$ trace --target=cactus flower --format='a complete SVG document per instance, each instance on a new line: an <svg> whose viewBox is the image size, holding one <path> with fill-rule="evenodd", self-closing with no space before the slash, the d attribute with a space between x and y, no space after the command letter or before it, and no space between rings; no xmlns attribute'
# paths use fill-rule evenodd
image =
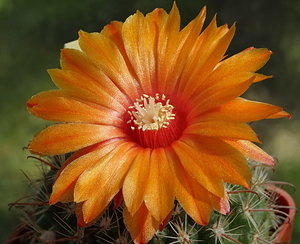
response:
<svg viewBox="0 0 300 244"><path fill-rule="evenodd" d="M198 16L185 27L180 30L180 15L175 4L169 14L161 8L145 15L138 11L123 22L113 21L99 33L79 32L78 49L66 48L61 51L61 69L52 69L48 72L58 89L39 93L27 101L29 112L42 119L58 122L37 134L29 144L29 150L36 155L56 155L75 152L62 166L57 175L49 203L75 201L78 225L85 226L95 221L116 197L123 199L123 214L125 223L135 243L147 243L170 215L176 199L191 218L201 225L207 224L213 209L225 214L230 210L224 187L225 182L250 188L251 172L247 163L248 158L268 164L274 164L274 159L254 144L260 142L257 136L247 122L270 118L290 117L279 107L264 103L247 100L240 97L252 84L270 77L256 73L268 60L272 52L266 49L249 48L231 57L226 57L226 52L235 32L235 26L230 27L223 25L218 27L214 18L206 28L202 30L206 9L202 9Z"/></svg>

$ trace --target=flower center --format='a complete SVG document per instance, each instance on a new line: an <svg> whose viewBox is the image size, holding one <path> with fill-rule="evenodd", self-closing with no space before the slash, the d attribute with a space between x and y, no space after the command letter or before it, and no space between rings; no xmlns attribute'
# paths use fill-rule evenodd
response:
<svg viewBox="0 0 300 244"><path fill-rule="evenodd" d="M133 106L130 106L129 109L133 109L133 111L128 111L131 117L128 123L134 122L135 126L131 126L132 131L137 128L143 131L148 130L157 130L163 128L167 128L169 124L169 120L175 119L175 115L172 111L174 107L170 104L168 99L163 106L163 102L157 102L160 100L165 101L165 97L164 95L160 98L159 94L156 94L155 98L145 94L139 99L137 99Z"/></svg>
<svg viewBox="0 0 300 244"><path fill-rule="evenodd" d="M136 99L136 101L133 105L128 108L128 113L130 118L127 122L130 126L131 133L132 133L134 138L141 146L153 148L170 146L169 145L179 137L178 122L178 117L176 113L176 109L170 104L170 100L166 99L166 95L155 94L154 97L144 94L140 98Z"/></svg>

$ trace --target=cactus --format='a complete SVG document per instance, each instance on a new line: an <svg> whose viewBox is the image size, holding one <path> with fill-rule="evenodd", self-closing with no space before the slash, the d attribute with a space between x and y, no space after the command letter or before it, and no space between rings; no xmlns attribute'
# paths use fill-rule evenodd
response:
<svg viewBox="0 0 300 244"><path fill-rule="evenodd" d="M172 243L186 244L197 243L219 244L236 243L251 244L268 243L272 243L275 237L283 215L279 215L280 212L276 203L276 195L270 190L268 190L269 181L269 177L273 169L269 166L262 165L256 162L248 162L253 171L252 184L252 188L249 190L239 186L226 184L226 188L229 199L231 210L228 215L223 215L217 212L213 212L207 226L201 226L195 223L181 208L177 202L174 203L174 210L165 226L161 231L157 232L155 236L150 242L151 244ZM106 243L124 244L133 243L122 219L122 204L117 208L112 203L95 223L88 227L84 228L78 227L76 223L75 207L74 203L62 204L64 203L58 203L49 207L48 201L55 176L58 170L69 155L59 155L61 156L50 157L46 159L32 157L42 162L42 177L38 180L31 180L27 177L29 181L32 192L30 195L12 204L11 207L18 209L22 223L19 227L19 234L11 237L7 243Z"/></svg>

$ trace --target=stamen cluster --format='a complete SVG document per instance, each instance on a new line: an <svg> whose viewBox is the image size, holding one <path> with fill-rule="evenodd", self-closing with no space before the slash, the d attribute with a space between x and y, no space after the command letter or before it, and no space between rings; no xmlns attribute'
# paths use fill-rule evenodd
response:
<svg viewBox="0 0 300 244"><path fill-rule="evenodd" d="M127 121L128 124L133 122L132 130L137 129L144 131L149 130L157 130L163 128L167 128L170 123L169 120L175 119L175 115L172 111L174 107L170 103L169 105L170 100L168 98L166 101L166 97L164 94L160 96L157 92L154 97L144 94L140 98L136 99L136 101L133 106L130 106L128 112L130 116L130 120Z"/></svg>

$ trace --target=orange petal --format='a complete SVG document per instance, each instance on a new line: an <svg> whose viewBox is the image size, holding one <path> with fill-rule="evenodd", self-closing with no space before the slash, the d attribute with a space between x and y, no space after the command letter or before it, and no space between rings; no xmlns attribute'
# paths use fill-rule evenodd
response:
<svg viewBox="0 0 300 244"><path fill-rule="evenodd" d="M206 203L202 201L200 201L187 194L183 194L181 195L179 194L176 196L180 204L183 208L186 213L197 223L203 226L207 225L212 211L212 206L211 206Z"/></svg>
<svg viewBox="0 0 300 244"><path fill-rule="evenodd" d="M211 109L221 105L234 99L235 99L246 91L253 82L255 78L255 74L251 73L237 73L233 75L228 77L227 77L204 89L198 91L200 92L191 97L190 105L188 109L190 110L187 120L192 119L204 112Z"/></svg>
<svg viewBox="0 0 300 244"><path fill-rule="evenodd" d="M127 18L123 26L122 33L125 49L131 65L130 70L132 70L131 74L132 73L140 84L143 93L148 94L153 94L153 90L152 85L156 82L155 63L155 52L153 48L155 44L157 34L156 31L156 27L153 23L153 21L146 21L146 19L140 11L135 14Z"/></svg>
<svg viewBox="0 0 300 244"><path fill-rule="evenodd" d="M187 26L185 26L181 31L181 33L184 37L185 35L187 36L187 40L186 40L184 49L190 49L190 47L195 41L195 39L197 39L203 26L205 20L206 14L206 7L203 7L196 18L189 22Z"/></svg>
<svg viewBox="0 0 300 244"><path fill-rule="evenodd" d="M184 168L180 162L178 157L174 153L172 150L167 150L167 156L172 163L172 169L173 171L175 176L174 180L175 186L173 184L176 194L187 194L191 195L191 197L195 199L203 202L218 210L221 209L220 203L222 198L220 198L210 192L194 179ZM223 188L225 198L227 196L226 191L224 187ZM224 202L221 203L224 204Z"/></svg>
<svg viewBox="0 0 300 244"><path fill-rule="evenodd" d="M139 91L140 87L131 74L121 53L117 46L111 40L100 33L88 33L81 31L79 33L79 43L81 48L93 61L96 66L112 80L119 89L129 97L133 101L140 96Z"/></svg>
<svg viewBox="0 0 300 244"><path fill-rule="evenodd" d="M221 105L206 112L198 116L195 122L205 121L216 120L239 122L250 122L272 117L282 111L282 108L275 106L270 104L247 100L239 97L222 105Z"/></svg>
<svg viewBox="0 0 300 244"><path fill-rule="evenodd" d="M182 77L182 75L187 69L186 65L189 60L194 52L193 48L205 21L206 11L206 7L202 8L202 9L196 18L190 22L187 26L178 33L178 25L180 18L178 10L175 3L173 7L175 11L172 16L168 19L168 22L163 30L158 46L160 51L158 61L159 78L158 89L161 93L166 94L172 94L178 85L176 81L185 80ZM168 63L168 69L164 68L166 63ZM171 27L174 31L170 32ZM173 22L176 22L176 25L174 26Z"/></svg>
<svg viewBox="0 0 300 244"><path fill-rule="evenodd" d="M80 100L74 97L72 97L60 90L54 90L50 91L42 92L34 96L29 100L27 102L28 110L34 115L40 118L47 120L61 122L79 122L99 124L113 125L119 127L122 125L123 121L119 112L103 107L99 105L89 103L83 100Z"/></svg>
<svg viewBox="0 0 300 244"><path fill-rule="evenodd" d="M108 195L113 195L108 198L112 199L115 194L121 189L123 181L128 169L132 163L138 152L140 148L135 146L135 144L131 142L124 142L119 145L115 146L115 148L106 154L101 158L99 158L98 162L92 165L85 170L79 177L75 187L75 191L74 202L81 202L87 200L96 196Z"/></svg>
<svg viewBox="0 0 300 244"><path fill-rule="evenodd" d="M150 158L151 148L143 148L139 153L132 164L124 180L123 187L123 195L126 206L131 215L134 215L141 205L143 201L145 192L144 190L148 183L147 179L150 171Z"/></svg>
<svg viewBox="0 0 300 244"><path fill-rule="evenodd" d="M63 185L63 188L58 189L57 187L56 187L52 189L52 193L49 199L49 204L52 205L58 202L66 203L70 202L74 202L74 190L76 182L76 180L70 182L66 185Z"/></svg>
<svg viewBox="0 0 300 244"><path fill-rule="evenodd" d="M279 118L286 117L290 119L291 117L292 116L288 113L284 111L281 111L268 117L266 118L269 119L275 119Z"/></svg>
<svg viewBox="0 0 300 244"><path fill-rule="evenodd" d="M69 94L78 98L81 99L112 109L121 113L128 107L127 101L124 95L121 95L119 89L111 89L111 86L114 86L111 81L110 89L104 89L97 79L96 80L92 78L85 74L76 72L69 70L52 69L48 70L53 82L60 88ZM99 78L99 76L96 77ZM103 82L103 80L100 81Z"/></svg>
<svg viewBox="0 0 300 244"><path fill-rule="evenodd" d="M176 65L182 46L184 42L181 38L179 33L180 27L180 15L177 7L175 3L174 3L169 15L164 12L166 11L160 11L158 16L156 24L158 27L158 31L157 52L157 81L158 91L163 94L166 93L171 93L176 83L174 78L180 74L181 70L178 70L178 66L177 68ZM166 64L168 64L168 68L166 68ZM169 82L170 79L174 82Z"/></svg>
<svg viewBox="0 0 300 244"><path fill-rule="evenodd" d="M174 202L175 197L174 188L172 183L173 175L167 158L165 152L163 148L157 148L152 150L150 160L150 165L149 169L148 182L144 191L144 201L148 210L151 214L158 222L162 223L172 209ZM140 191L142 190L140 186Z"/></svg>
<svg viewBox="0 0 300 244"><path fill-rule="evenodd" d="M180 163L174 162L172 165L176 179L175 177L173 183L176 193L176 198L187 214L191 216L195 222L201 225L207 225L209 220L211 211L215 207L219 207L216 200L219 199L210 192L208 191L201 185L192 177L187 173ZM171 152L168 156L174 161L174 157Z"/></svg>
<svg viewBox="0 0 300 244"><path fill-rule="evenodd" d="M211 174L210 181L215 182L215 179L222 179L226 182L233 184L237 184L249 188L250 186L251 175L251 171L249 167L243 154L224 141L211 138L189 135L187 136L183 136L179 139L184 143L181 144L182 150L188 151L189 154L199 166L206 171L210 170ZM221 198L225 197L223 192L222 195L213 193ZM201 181L194 176L194 177L199 183L203 185Z"/></svg>
<svg viewBox="0 0 300 244"><path fill-rule="evenodd" d="M126 61L128 61L128 59L126 59L126 53L124 45L124 42L122 34L123 22L117 21L112 21L111 23L105 26L101 32L101 34L113 41L118 48L121 53Z"/></svg>
<svg viewBox="0 0 300 244"><path fill-rule="evenodd" d="M88 168L80 175L76 183L74 191L74 202L80 202L84 201L82 210L85 223L93 222L105 209L113 198L119 191L122 187L123 180L127 171L136 155L139 148L133 147L133 143L123 143L107 154L96 163Z"/></svg>
<svg viewBox="0 0 300 244"><path fill-rule="evenodd" d="M45 129L35 136L28 146L31 153L41 155L58 155L67 153L72 152L84 147L107 140L115 138L121 138L126 136L120 129L110 126L89 124L79 123L68 123L64 124L59 124L53 125Z"/></svg>
<svg viewBox="0 0 300 244"><path fill-rule="evenodd" d="M233 140L225 140L227 143L231 145L242 153L247 157L255 161L262 163L271 165L275 165L275 163L274 158L269 155L260 148L254 144L248 141L240 140L237 141Z"/></svg>
<svg viewBox="0 0 300 244"><path fill-rule="evenodd" d="M246 140L257 142L260 142L256 135L256 134L250 126L244 123L239 123L223 121L206 121L204 122L194 123L186 128L183 133L186 134L193 134L201 136L221 138L228 138Z"/></svg>
<svg viewBox="0 0 300 244"><path fill-rule="evenodd" d="M101 70L100 70L89 56L81 51L76 50L72 49L61 49L61 66L63 70L70 70L77 73L88 77L93 80L99 85L99 89L103 89L109 94L113 95L116 100L121 101L128 99L119 87L116 86L110 77Z"/></svg>
<svg viewBox="0 0 300 244"><path fill-rule="evenodd" d="M82 210L83 220L85 224L88 224L95 221L99 218L101 214L106 208L111 200L112 199L110 195L104 195L100 197L99 196L95 197L91 197L87 200L83 202L82 206Z"/></svg>
<svg viewBox="0 0 300 244"><path fill-rule="evenodd" d="M210 25L204 30L199 37L199 40L201 40L200 45L195 44L195 49L192 50L192 53L187 62L187 64L184 70L179 89L186 96L193 93L197 88L202 86L206 86L206 79L213 71L221 59L222 60L224 57L224 55L232 39L235 32L235 28L234 24L229 30L226 25L221 27L217 28L216 23L216 19L214 18ZM183 84L184 88L181 88ZM202 57L199 59L200 55Z"/></svg>
<svg viewBox="0 0 300 244"><path fill-rule="evenodd" d="M124 220L126 226L135 244L145 244L149 242L152 238L158 229L160 223L156 221L154 217L152 217L149 211L145 205L144 203L143 203L138 210L134 215L131 215L127 208L125 207L123 212Z"/></svg>
<svg viewBox="0 0 300 244"><path fill-rule="evenodd" d="M68 159L60 170L53 186L53 190L49 202L53 204L59 201L67 202L71 193L74 202L74 188L77 180L80 175L87 169L100 161L100 159L111 151L118 145L123 142L118 141L116 142L105 145L100 144L96 147L93 147L93 150L89 152L85 149L80 150L74 154L70 157ZM81 153L80 151L84 151L84 154ZM82 154L82 155L77 157L78 154Z"/></svg>
<svg viewBox="0 0 300 244"><path fill-rule="evenodd" d="M269 59L272 52L265 48L261 48L255 49L248 49L226 59L218 64L217 68L212 73L208 79L213 80L220 80L227 76L233 75L233 74L241 72L254 72L258 70L265 65L265 64Z"/></svg>
<svg viewBox="0 0 300 244"><path fill-rule="evenodd" d="M211 166L205 160L199 152L199 154L194 150L181 141L174 141L171 146L178 157L178 159L176 163L180 163L183 167L185 171L187 171L190 175L192 177L200 184L210 192L215 195L219 197L224 197L224 187L222 178L220 178L218 174L211 170Z"/></svg>

